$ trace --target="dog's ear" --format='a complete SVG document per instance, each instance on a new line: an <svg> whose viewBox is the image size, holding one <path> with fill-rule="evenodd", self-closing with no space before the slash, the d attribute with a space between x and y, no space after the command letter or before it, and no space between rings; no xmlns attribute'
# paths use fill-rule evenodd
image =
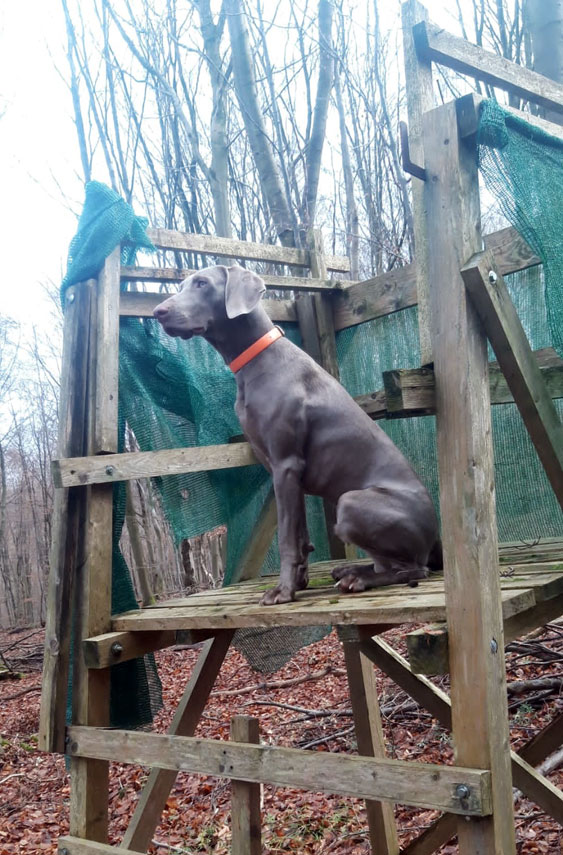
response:
<svg viewBox="0 0 563 855"><path fill-rule="evenodd" d="M237 265L227 268L227 278L225 294L225 303L227 315L230 319L249 313L255 308L266 288L263 280L256 274Z"/></svg>

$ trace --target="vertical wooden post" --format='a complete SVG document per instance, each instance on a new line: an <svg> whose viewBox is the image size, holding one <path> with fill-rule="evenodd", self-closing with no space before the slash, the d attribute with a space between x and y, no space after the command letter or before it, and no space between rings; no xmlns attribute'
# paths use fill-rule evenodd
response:
<svg viewBox="0 0 563 855"><path fill-rule="evenodd" d="M405 72L410 157L417 165L424 166L424 152L422 138L422 115L433 107L432 72L431 62L419 59L416 52L412 31L413 26L421 21L428 21L428 11L418 0L407 0L402 6L403 47ZM426 365L432 362L432 348L430 332L428 266L428 248L426 230L426 216L424 196L424 183L414 176L411 183L412 194L418 313L421 365Z"/></svg>
<svg viewBox="0 0 563 855"><path fill-rule="evenodd" d="M503 631L499 577L490 406L486 339L459 272L465 261L482 248L479 195L475 138L459 138L455 101L425 114L423 121L429 263L431 326L436 383L437 435L451 678L452 720L456 762L462 766L491 769L494 815L477 820L462 820L458 826L460 855L483 853L510 855L515 852Z"/></svg>
<svg viewBox="0 0 563 855"><path fill-rule="evenodd" d="M73 723L96 726L107 726L109 722L110 669L87 669L82 656L81 639L108 632L111 628L113 485L93 485L89 490L83 559L80 563L75 592L74 604ZM107 259L98 279L95 309L91 317L89 367L89 395L88 454L117 452L117 431L120 263L120 250L118 246ZM108 815L108 762L86 758L71 758L71 775L70 834L102 843L107 841Z"/></svg>
<svg viewBox="0 0 563 855"><path fill-rule="evenodd" d="M335 334L331 296L326 294L316 294L312 295L300 295L296 301L296 312L304 350L329 373L338 380L339 374L336 350ZM327 279L328 274L325 260L322 231L311 229L308 235L311 274L314 278ZM324 510L331 557L337 559L346 557L345 546L334 533L334 526L336 522L336 511L333 504L323 499Z"/></svg>
<svg viewBox="0 0 563 855"><path fill-rule="evenodd" d="M41 705L38 747L44 751L64 752L70 649L71 621L71 606L77 556L80 519L84 517L84 505L86 494L84 488L56 489L54 501L52 542L50 552L50 568L48 586ZM65 309L59 411L57 454L61 457L82 456L85 452L85 434L88 364L88 341L91 297L95 279L68 287L64 297Z"/></svg>
<svg viewBox="0 0 563 855"><path fill-rule="evenodd" d="M359 755L381 758L386 756L373 663L360 651L360 642L346 640L350 633L349 628L341 627L338 632L343 646ZM398 855L399 851L398 837L392 804L373 801L366 801L372 855Z"/></svg>
<svg viewBox="0 0 563 855"><path fill-rule="evenodd" d="M232 855L262 855L261 836L260 784L243 781L232 780L231 822L232 838L232 844L231 851ZM232 718L231 723L230 736L233 741L255 744L259 744L259 723L257 719L247 716L238 715Z"/></svg>

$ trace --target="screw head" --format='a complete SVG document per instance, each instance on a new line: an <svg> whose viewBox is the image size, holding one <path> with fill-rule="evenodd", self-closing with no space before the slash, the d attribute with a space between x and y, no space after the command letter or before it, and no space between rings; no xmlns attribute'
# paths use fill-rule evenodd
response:
<svg viewBox="0 0 563 855"><path fill-rule="evenodd" d="M75 299L75 295L74 292L70 292L67 296L67 303L73 303Z"/></svg>
<svg viewBox="0 0 563 855"><path fill-rule="evenodd" d="M491 270L488 274L488 279L490 284L494 285L498 281L498 277L495 271Z"/></svg>
<svg viewBox="0 0 563 855"><path fill-rule="evenodd" d="M490 649L493 654L495 654L498 650L498 642L493 638L490 643Z"/></svg>
<svg viewBox="0 0 563 855"><path fill-rule="evenodd" d="M113 466L109 465L105 467L105 472L108 476L112 476L114 474L115 470Z"/></svg>
<svg viewBox="0 0 563 855"><path fill-rule="evenodd" d="M463 784L457 784L455 791L455 796L461 800L465 800L469 798L470 794L470 789L467 785Z"/></svg>
<svg viewBox="0 0 563 855"><path fill-rule="evenodd" d="M115 642L111 645L110 650L113 656L117 657L120 656L123 651L123 647L121 643L117 642Z"/></svg>

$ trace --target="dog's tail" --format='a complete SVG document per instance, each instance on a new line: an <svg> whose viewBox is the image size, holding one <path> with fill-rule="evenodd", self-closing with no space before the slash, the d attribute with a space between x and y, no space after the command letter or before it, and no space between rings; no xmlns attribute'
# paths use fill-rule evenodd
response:
<svg viewBox="0 0 563 855"><path fill-rule="evenodd" d="M430 572L433 573L441 572L443 569L443 556L442 543L439 537L435 542L430 552L427 562L427 566Z"/></svg>

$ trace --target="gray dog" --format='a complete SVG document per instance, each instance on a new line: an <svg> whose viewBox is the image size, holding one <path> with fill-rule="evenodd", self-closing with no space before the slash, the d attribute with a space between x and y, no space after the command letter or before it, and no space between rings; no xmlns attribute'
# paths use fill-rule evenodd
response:
<svg viewBox="0 0 563 855"><path fill-rule="evenodd" d="M279 585L265 593L262 602L268 605L293 601L296 592L308 586L308 557L313 548L308 538L304 493L321 496L337 506L336 534L343 540L363 548L373 559L373 565L346 565L333 572L341 592L356 592L404 581L412 585L442 565L436 513L428 493L406 460L380 427L363 412L342 386L303 351L285 339L259 302L266 286L259 276L236 265L210 267L194 273L183 282L180 291L157 306L153 313L168 334L186 339L199 334L214 346L235 373L237 385L236 413L254 453L272 475L278 511L278 530L281 564Z"/></svg>

